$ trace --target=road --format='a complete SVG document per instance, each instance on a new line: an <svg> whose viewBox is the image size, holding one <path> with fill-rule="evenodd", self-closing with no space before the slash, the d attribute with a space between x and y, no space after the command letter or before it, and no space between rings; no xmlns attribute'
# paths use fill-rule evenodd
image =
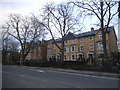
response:
<svg viewBox="0 0 120 90"><path fill-rule="evenodd" d="M14 66L3 66L2 69L3 70L2 77L3 82L2 83L2 88L118 88L118 79L105 77L96 77L88 75L84 75L65 72L53 71L54 70L40 69L42 70L38 69L30 68Z"/></svg>
<svg viewBox="0 0 120 90"><path fill-rule="evenodd" d="M2 64L0 62L0 90L2 89Z"/></svg>

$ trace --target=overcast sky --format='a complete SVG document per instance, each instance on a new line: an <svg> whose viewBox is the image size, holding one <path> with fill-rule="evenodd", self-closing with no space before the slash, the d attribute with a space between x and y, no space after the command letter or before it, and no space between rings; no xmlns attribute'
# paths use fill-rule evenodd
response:
<svg viewBox="0 0 120 90"><path fill-rule="evenodd" d="M38 14L39 11L43 6L44 5L47 3L52 2L57 3L69 1L70 0L0 0L0 20L1 18L0 22L0 26L7 20L7 16L11 13L19 13L23 15L28 15L32 12L33 13ZM88 18L85 23L86 24L83 31L89 31L91 27L95 27L93 25L93 23L97 21L97 19L89 17ZM115 26L116 32L117 34L117 25ZM99 28L94 28L97 29ZM1 34L1 29L0 32Z"/></svg>

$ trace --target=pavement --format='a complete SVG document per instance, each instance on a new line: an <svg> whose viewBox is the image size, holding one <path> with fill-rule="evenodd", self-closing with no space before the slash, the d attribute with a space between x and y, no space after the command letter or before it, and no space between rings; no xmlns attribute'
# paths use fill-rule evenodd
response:
<svg viewBox="0 0 120 90"><path fill-rule="evenodd" d="M78 70L66 69L57 68L47 67L49 68L43 67L33 67L23 66L25 67L35 69L44 69L56 71L63 72L73 73L80 74L88 75L99 76L107 77L116 78L120 78L120 73L110 73L106 72L94 71Z"/></svg>

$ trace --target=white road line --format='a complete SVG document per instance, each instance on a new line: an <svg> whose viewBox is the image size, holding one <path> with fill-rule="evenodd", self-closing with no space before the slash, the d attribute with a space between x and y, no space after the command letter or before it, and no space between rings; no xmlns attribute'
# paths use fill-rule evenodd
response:
<svg viewBox="0 0 120 90"><path fill-rule="evenodd" d="M41 70L37 70L35 71L43 73L45 71Z"/></svg>

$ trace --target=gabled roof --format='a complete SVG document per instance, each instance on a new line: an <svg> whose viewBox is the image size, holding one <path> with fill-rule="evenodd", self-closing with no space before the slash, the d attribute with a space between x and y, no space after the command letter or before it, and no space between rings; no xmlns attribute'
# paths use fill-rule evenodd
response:
<svg viewBox="0 0 120 90"><path fill-rule="evenodd" d="M76 35L70 32L66 35L66 36L64 40L67 41L67 40L71 40L76 38Z"/></svg>
<svg viewBox="0 0 120 90"><path fill-rule="evenodd" d="M114 26L110 26L112 27L108 27L107 32L110 32L110 30L114 30Z"/></svg>

